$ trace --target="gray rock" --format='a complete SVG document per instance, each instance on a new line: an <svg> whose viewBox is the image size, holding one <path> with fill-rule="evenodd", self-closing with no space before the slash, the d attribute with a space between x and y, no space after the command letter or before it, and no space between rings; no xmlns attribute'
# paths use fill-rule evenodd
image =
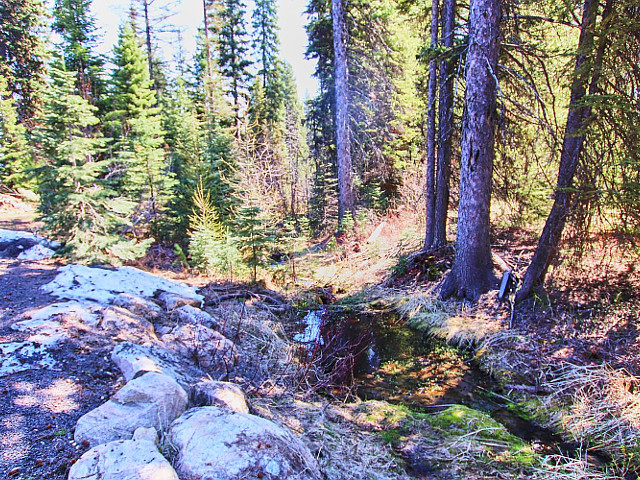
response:
<svg viewBox="0 0 640 480"><path fill-rule="evenodd" d="M198 366L206 369L215 368L235 363L238 355L238 351L235 344L218 332L201 325L185 324L176 327L168 334L162 336L161 339L169 348L182 356L192 360Z"/></svg>
<svg viewBox="0 0 640 480"><path fill-rule="evenodd" d="M253 415L233 412L217 407L210 406L191 409L172 424L169 433L170 442L178 449L176 469L181 478L192 480L224 480L254 477L272 480L300 479L320 479L320 475L318 465L308 449L300 440L288 431L272 422Z"/></svg>
<svg viewBox="0 0 640 480"><path fill-rule="evenodd" d="M37 244L33 246L27 250L20 253L17 257L20 260L26 260L31 261L47 259L52 257L55 255L55 251L42 245Z"/></svg>
<svg viewBox="0 0 640 480"><path fill-rule="evenodd" d="M157 340L153 324L144 318L134 314L126 309L118 307L108 307L102 311L102 318L100 324L103 329L112 332L114 339L139 343L149 343Z"/></svg>
<svg viewBox="0 0 640 480"><path fill-rule="evenodd" d="M156 345L151 345L143 346L128 342L123 342L115 347L111 354L111 358L121 371L126 381L131 380L142 372L155 372L165 374L175 379L179 383L184 386L194 383L196 379L202 376L202 372L193 367L185 366L184 360L167 350Z"/></svg>
<svg viewBox="0 0 640 480"><path fill-rule="evenodd" d="M78 420L74 435L75 441L80 444L87 442L91 446L95 446L115 440L130 439L137 427L153 427L160 431L167 428L172 421L183 413L187 406L188 397L186 393L174 379L164 374L150 372L131 380L108 401L84 415Z"/></svg>
<svg viewBox="0 0 640 480"><path fill-rule="evenodd" d="M154 296L168 311L172 311L184 305L190 305L196 307L200 307L202 303L202 297L198 295L198 297L182 295L175 293L164 291L158 291Z"/></svg>
<svg viewBox="0 0 640 480"><path fill-rule="evenodd" d="M134 431L133 436L133 440L142 441L148 441L154 444L158 444L158 433L154 427L139 427Z"/></svg>
<svg viewBox="0 0 640 480"><path fill-rule="evenodd" d="M247 403L245 394L239 386L233 383L218 381L203 381L193 386L189 392L190 404L194 406L221 406L240 413L249 413L249 409Z"/></svg>
<svg viewBox="0 0 640 480"><path fill-rule="evenodd" d="M113 304L126 309L137 315L141 316L152 321L157 321L165 316L165 312L159 305L148 299L137 295L126 293L121 293L113 298Z"/></svg>
<svg viewBox="0 0 640 480"><path fill-rule="evenodd" d="M215 318L208 313L191 305L183 305L172 312L172 318L179 324L189 323L199 325L203 325L209 328L215 329L219 329L221 325L218 319Z"/></svg>
<svg viewBox="0 0 640 480"><path fill-rule="evenodd" d="M86 452L81 457L71 468L69 472L68 480L179 480L175 471L168 461L161 455L154 443L143 440L120 440L97 446Z"/></svg>

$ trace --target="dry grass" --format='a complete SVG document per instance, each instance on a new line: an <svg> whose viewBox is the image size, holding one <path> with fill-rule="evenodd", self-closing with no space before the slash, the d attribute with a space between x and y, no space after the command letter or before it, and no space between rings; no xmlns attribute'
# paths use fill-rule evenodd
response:
<svg viewBox="0 0 640 480"><path fill-rule="evenodd" d="M260 415L286 426L296 432L315 455L326 478L333 480L367 479L396 480L409 478L390 445L382 440L374 430L364 428L354 420L356 405L330 405L326 399L318 398L312 402L299 399L270 397L257 399L252 402L252 406Z"/></svg>
<svg viewBox="0 0 640 480"><path fill-rule="evenodd" d="M236 380L250 390L275 390L281 393L294 388L304 367L297 360L297 352L298 346L288 341L279 319L272 313L265 309L254 307L248 302L231 301L222 303L215 309L210 312L221 319L222 326L221 331L226 337L235 343L239 350L239 362L233 366L229 374L237 376Z"/></svg>
<svg viewBox="0 0 640 480"><path fill-rule="evenodd" d="M628 463L636 467L640 464L640 396L637 392L640 385L640 380L624 370L615 369L607 365L580 366L568 365L560 375L546 385L553 394L544 402L556 426L579 442L588 444L592 448L605 450L621 464Z"/></svg>
<svg viewBox="0 0 640 480"><path fill-rule="evenodd" d="M443 302L437 299L431 291L427 293L414 294L409 297L399 297L396 303L396 311L405 318L410 326L421 330L425 330L450 344L465 348L476 347L495 334L500 332L503 327L501 319L487 315L481 310L465 311L452 302Z"/></svg>
<svg viewBox="0 0 640 480"><path fill-rule="evenodd" d="M533 473L529 478L532 480L622 480L625 478L614 474L601 471L590 466L586 458L580 458L576 459L557 455L550 455L542 458L541 465L533 469Z"/></svg>
<svg viewBox="0 0 640 480"><path fill-rule="evenodd" d="M511 383L539 384L546 375L532 360L532 356L538 349L537 340L513 330L502 329L493 332L485 337L479 344L475 353L475 358L481 368L504 385Z"/></svg>

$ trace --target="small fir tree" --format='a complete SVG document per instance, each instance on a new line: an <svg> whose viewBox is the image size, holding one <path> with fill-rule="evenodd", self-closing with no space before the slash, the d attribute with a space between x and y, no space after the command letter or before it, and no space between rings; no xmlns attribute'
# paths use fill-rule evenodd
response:
<svg viewBox="0 0 640 480"><path fill-rule="evenodd" d="M243 256L245 264L251 269L252 282L257 282L257 268L267 266L267 254L273 241L273 236L266 227L264 220L261 217L261 209L258 207L245 207L240 210L237 220L237 232L235 237Z"/></svg>
<svg viewBox="0 0 640 480"><path fill-rule="evenodd" d="M195 268L208 274L225 274L230 276L242 269L242 257L237 247L224 227L218 220L215 207L212 202L209 192L205 191L201 180L193 194L193 212L190 218L189 251L192 264Z"/></svg>

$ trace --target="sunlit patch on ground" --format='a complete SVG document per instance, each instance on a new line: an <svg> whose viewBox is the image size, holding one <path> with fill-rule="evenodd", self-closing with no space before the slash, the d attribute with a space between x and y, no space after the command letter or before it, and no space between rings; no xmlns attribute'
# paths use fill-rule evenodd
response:
<svg viewBox="0 0 640 480"><path fill-rule="evenodd" d="M12 385L15 391L20 393L13 402L17 405L27 407L36 407L45 408L54 413L63 413L72 411L81 407L73 398L79 393L79 388L72 380L59 378L54 380L52 384L43 388L38 388L32 384L27 382L17 382Z"/></svg>

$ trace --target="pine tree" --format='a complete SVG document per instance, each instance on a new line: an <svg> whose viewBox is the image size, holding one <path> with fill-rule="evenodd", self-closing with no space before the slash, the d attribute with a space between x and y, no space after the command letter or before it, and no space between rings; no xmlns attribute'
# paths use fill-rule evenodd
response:
<svg viewBox="0 0 640 480"><path fill-rule="evenodd" d="M0 186L11 189L27 186L28 182L26 170L30 167L31 161L26 138L26 128L17 122L17 114L13 104L13 98L7 89L7 83L5 78L0 75Z"/></svg>
<svg viewBox="0 0 640 480"><path fill-rule="evenodd" d="M16 108L19 123L28 123L31 118L38 114L41 103L41 96L44 79L45 40L44 23L45 8L42 0L3 0L0 4L0 75L6 78L9 91L15 95Z"/></svg>
<svg viewBox="0 0 640 480"><path fill-rule="evenodd" d="M114 177L117 181L117 188L138 204L134 224L146 225L150 223L157 227L174 183L174 176L169 170L162 147L164 140L160 110L156 105L156 96L149 79L148 66L131 21L121 27L117 44L114 50L115 55L114 62L116 66L112 79L111 101L113 109L107 116L109 129L113 138L112 147L116 168Z"/></svg>
<svg viewBox="0 0 640 480"><path fill-rule="evenodd" d="M204 190L203 184L200 180L192 196L193 209L190 217L189 246L189 252L192 264L199 270L212 274L218 273L231 275L230 277L242 270L242 255L225 227L218 219L215 206L213 204L210 194Z"/></svg>
<svg viewBox="0 0 640 480"><path fill-rule="evenodd" d="M97 104L104 92L104 86L101 76L103 63L101 59L95 56L92 51L97 42L95 20L90 13L90 6L93 0L56 0L53 11L54 18L52 29L61 36L65 62L68 69L77 72L78 83L77 89L83 97L93 104Z"/></svg>
<svg viewBox="0 0 640 480"><path fill-rule="evenodd" d="M76 92L77 73L67 71L61 61L51 66L51 80L47 89L44 116L35 134L38 145L38 154L41 165L37 168L38 191L40 198L40 212L47 229L64 244L67 251L73 258L88 262L101 262L136 258L145 252L148 244L122 239L118 232L126 223L126 216L133 208L134 204L118 197L105 182L110 161L99 159L99 153L104 144L104 139L87 135L87 127L97 125L96 108Z"/></svg>
<svg viewBox="0 0 640 480"><path fill-rule="evenodd" d="M281 112L283 97L282 72L283 68L279 55L279 49L277 7L275 0L256 0L253 16L253 45L259 64L257 75L263 89L266 107L266 119L271 122L277 121Z"/></svg>
<svg viewBox="0 0 640 480"><path fill-rule="evenodd" d="M245 6L242 0L223 0L223 10L221 14L222 23L219 32L218 47L218 63L221 73L227 84L225 88L227 94L231 96L234 115L234 122L237 130L239 130L242 106L247 95L249 83L251 76L249 70L251 63L248 56L249 52L249 43L245 20Z"/></svg>
<svg viewBox="0 0 640 480"><path fill-rule="evenodd" d="M235 238L243 255L244 260L246 265L250 268L253 282L257 282L257 273L258 267L263 267L267 265L267 252L273 240L273 236L266 227L265 222L261 217L261 208L253 206L243 208L240 210L237 220L237 230L235 234Z"/></svg>
<svg viewBox="0 0 640 480"><path fill-rule="evenodd" d="M229 166L231 160L230 137L214 122L208 121L209 115L198 111L197 104L189 93L185 80L178 78L175 87L167 92L163 109L167 143L169 147L172 170L177 180L174 197L171 201L169 208L172 213L169 226L174 235L174 241L180 241L187 231L188 219L194 207L193 203L196 186L201 184L209 197L221 225L227 228L232 224L233 208L237 202L232 184L233 171Z"/></svg>

